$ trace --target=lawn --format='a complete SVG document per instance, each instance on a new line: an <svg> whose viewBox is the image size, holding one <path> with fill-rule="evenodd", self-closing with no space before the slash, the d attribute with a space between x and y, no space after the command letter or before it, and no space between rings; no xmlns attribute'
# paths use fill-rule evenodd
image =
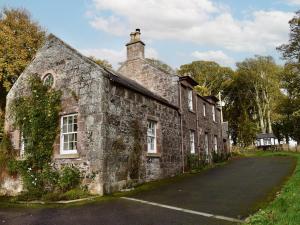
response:
<svg viewBox="0 0 300 225"><path fill-rule="evenodd" d="M281 191L276 194L276 198L265 207L264 207L257 212L246 220L248 225L299 225L300 223L300 153L290 153L282 152L278 153L264 152L254 154L261 156L273 156L277 155L284 156L291 156L297 158L296 168L293 174L285 184L282 188Z"/></svg>

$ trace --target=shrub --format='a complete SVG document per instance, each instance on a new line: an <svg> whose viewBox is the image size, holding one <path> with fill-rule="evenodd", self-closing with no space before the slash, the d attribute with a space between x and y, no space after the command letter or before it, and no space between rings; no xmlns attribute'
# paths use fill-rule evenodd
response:
<svg viewBox="0 0 300 225"><path fill-rule="evenodd" d="M71 200L83 198L89 197L91 195L85 190L83 190L79 188L75 188L77 189L72 189L63 194L62 193L61 200Z"/></svg>
<svg viewBox="0 0 300 225"><path fill-rule="evenodd" d="M227 161L230 156L230 153L225 153L227 152L223 153L224 152L220 153L216 153L215 151L212 151L212 157L213 163L220 163L226 161Z"/></svg>
<svg viewBox="0 0 300 225"><path fill-rule="evenodd" d="M190 154L187 159L187 164L188 170L193 171L197 171L203 169L207 164L208 163L204 160L198 158L200 157L198 155Z"/></svg>
<svg viewBox="0 0 300 225"><path fill-rule="evenodd" d="M69 166L65 166L62 171L59 178L58 183L59 186L62 191L64 192L78 187L80 183L80 172L78 168Z"/></svg>

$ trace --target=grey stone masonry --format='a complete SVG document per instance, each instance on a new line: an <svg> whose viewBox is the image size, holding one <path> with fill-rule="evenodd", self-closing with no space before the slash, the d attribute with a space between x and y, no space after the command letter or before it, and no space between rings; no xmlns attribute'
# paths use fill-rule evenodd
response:
<svg viewBox="0 0 300 225"><path fill-rule="evenodd" d="M202 97L192 90L198 83L188 76L180 77L174 74L170 74L148 63L144 57L144 44L140 38L140 29L130 34L131 38L127 46L127 59L122 65L118 72L113 71L103 67L79 53L54 35L50 35L43 46L29 65L23 72L10 91L7 98L5 125L5 131L10 135L15 151L20 154L21 142L21 132L13 126L14 121L11 110L11 104L17 98L28 94L28 78L33 74L38 74L43 80L49 72L54 78L53 88L62 92L60 119L58 123L62 124L66 116L76 115L77 121L77 140L76 149L66 154L64 150L62 129L57 135L53 148L53 166L59 170L66 165L73 165L79 168L83 175L83 183L92 193L101 194L110 193L140 183L172 176L180 173L188 168L188 158L192 155L210 161L213 150L219 153L227 151L226 137L222 133L222 125L220 119L220 111L217 106L218 99L212 96ZM0 185L0 193L14 195L23 190L21 179L8 176ZM204 143L207 136L208 146ZM195 135L191 140L191 133ZM205 106L205 116L203 110Z"/></svg>

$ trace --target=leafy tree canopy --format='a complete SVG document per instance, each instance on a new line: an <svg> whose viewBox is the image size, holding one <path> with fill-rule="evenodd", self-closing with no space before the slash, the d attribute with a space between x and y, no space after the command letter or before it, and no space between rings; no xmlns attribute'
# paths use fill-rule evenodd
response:
<svg viewBox="0 0 300 225"><path fill-rule="evenodd" d="M297 11L295 16L289 21L290 29L290 35L289 42L288 44L284 44L278 47L277 49L282 52L282 55L284 59L291 61L295 61L300 62L300 10L298 11Z"/></svg>
<svg viewBox="0 0 300 225"><path fill-rule="evenodd" d="M188 75L195 79L200 85L195 88L200 94L205 95L216 95L223 90L224 84L230 79L233 74L233 70L228 67L223 67L215 62L209 61L194 61L194 62L180 66L178 73L183 76Z"/></svg>
<svg viewBox="0 0 300 225"><path fill-rule="evenodd" d="M43 28L41 28L37 22L32 21L30 14L26 10L22 9L12 9L4 8L0 13L0 110L4 111L6 94L10 89L19 76L32 59L43 42L45 38L45 32Z"/></svg>

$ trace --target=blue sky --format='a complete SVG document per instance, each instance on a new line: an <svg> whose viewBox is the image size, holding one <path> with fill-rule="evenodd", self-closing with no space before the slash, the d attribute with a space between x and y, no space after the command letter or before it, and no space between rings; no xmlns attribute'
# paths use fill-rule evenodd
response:
<svg viewBox="0 0 300 225"><path fill-rule="evenodd" d="M257 54L262 55L271 55L280 63L279 55L275 48L279 45L288 41L289 26L288 21L300 7L300 0L254 0L250 1L232 0L96 0L45 0L41 1L33 0L0 0L0 7L19 7L27 9L31 14L34 20L38 21L43 27L86 55L92 55L110 61L116 69L119 62L124 61L126 53L125 45L129 38L129 33L136 28L141 28L142 38L146 45L146 56L157 58L176 68L183 64L198 60L211 60L216 61L222 65L234 67L235 63L248 57L252 57Z"/></svg>

